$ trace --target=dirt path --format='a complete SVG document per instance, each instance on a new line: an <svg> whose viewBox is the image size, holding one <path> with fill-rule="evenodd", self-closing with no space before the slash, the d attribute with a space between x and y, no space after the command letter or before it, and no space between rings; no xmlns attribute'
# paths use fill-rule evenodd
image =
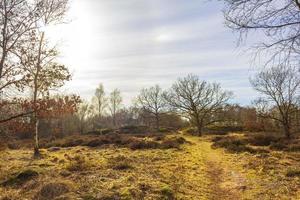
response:
<svg viewBox="0 0 300 200"><path fill-rule="evenodd" d="M192 137L188 137L187 140L194 144L186 146L186 150L190 155L193 159L196 165L200 166L204 169L206 178L209 183L207 186L208 194L206 198L214 200L222 199L229 200L236 200L241 199L241 194L246 187L246 181L242 174L234 169L232 167L225 158L224 152L220 150L216 150L211 148L210 143L200 139Z"/></svg>
<svg viewBox="0 0 300 200"><path fill-rule="evenodd" d="M266 155L260 154L238 153L237 154L225 152L224 149L215 149L211 148L211 143L209 138L202 137L182 136L193 144L183 146L188 155L184 156L191 158L194 166L197 166L194 179L201 180L200 185L196 183L195 187L202 187L201 193L195 193L192 199L231 200L250 200L254 199L267 200L275 199L286 200L296 200L300 199L299 177L287 177L286 174L287 170L292 167L296 168L300 164L292 159L297 158L298 154L294 153L271 152ZM187 177L185 181L189 182L191 180ZM203 191L206 191L206 195L202 195ZM185 171L189 174L189 170Z"/></svg>

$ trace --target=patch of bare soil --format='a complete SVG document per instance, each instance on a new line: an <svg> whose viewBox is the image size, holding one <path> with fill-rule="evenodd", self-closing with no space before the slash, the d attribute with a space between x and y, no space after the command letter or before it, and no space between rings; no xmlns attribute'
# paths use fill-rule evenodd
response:
<svg viewBox="0 0 300 200"><path fill-rule="evenodd" d="M226 199L230 200L234 199L235 200L240 199L240 191L247 187L244 184L244 178L240 177L242 176L236 172L228 170L228 169L222 167L219 162L213 161L208 161L207 164L207 174L211 181L211 199L217 200L222 199L222 200Z"/></svg>

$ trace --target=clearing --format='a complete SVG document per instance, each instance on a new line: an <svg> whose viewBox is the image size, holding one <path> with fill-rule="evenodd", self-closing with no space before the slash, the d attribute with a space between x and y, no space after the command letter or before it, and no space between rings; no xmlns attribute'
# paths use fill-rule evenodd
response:
<svg viewBox="0 0 300 200"><path fill-rule="evenodd" d="M0 179L2 183L0 187L0 199L6 200L35 199L65 199L101 200L108 199L193 199L197 200L206 199L232 199L300 199L300 181L299 176L287 177L286 172L289 167L299 167L300 158L299 153L285 153L278 151L273 151L267 154L233 153L225 152L223 148L217 149L212 148L211 136L201 138L192 136L183 136L188 142L178 148L162 149L157 148L132 150L128 148L118 147L113 145L92 148L80 146L63 148L59 147L46 149L42 151L44 158L39 160L32 160L32 151L24 149L0 151Z"/></svg>

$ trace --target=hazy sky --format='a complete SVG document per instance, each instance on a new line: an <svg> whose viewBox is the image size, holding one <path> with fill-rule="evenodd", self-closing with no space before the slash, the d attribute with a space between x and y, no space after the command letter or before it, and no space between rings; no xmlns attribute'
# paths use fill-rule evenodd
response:
<svg viewBox="0 0 300 200"><path fill-rule="evenodd" d="M73 0L69 12L70 23L54 29L49 29L49 35L55 39L59 38L61 42L60 48L62 55L62 60L70 69L73 74L73 80L64 87L66 92L78 94L87 99L91 98L97 85L102 82L108 93L114 88L120 88L126 104L135 96L141 88L159 84L164 88L169 88L173 81L190 73L198 75L205 80L222 83L223 88L231 90L236 94L234 102L249 104L256 94L251 88L249 82L249 76L251 71L250 60L247 54L243 53L243 48L236 48L237 35L225 27L221 10L223 6L219 1L190 0Z"/></svg>

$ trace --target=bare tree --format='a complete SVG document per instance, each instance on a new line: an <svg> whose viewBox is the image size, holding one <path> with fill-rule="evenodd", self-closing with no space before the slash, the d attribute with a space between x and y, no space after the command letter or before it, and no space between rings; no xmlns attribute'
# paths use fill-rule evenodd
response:
<svg viewBox="0 0 300 200"><path fill-rule="evenodd" d="M215 116L218 112L222 111L223 107L231 97L233 93L222 90L220 84L215 83L211 84L207 82L199 80L198 76L192 75L188 75L187 77L178 79L173 85L170 90L165 95L166 100L167 100L172 108L182 114L186 117L197 127L199 136L201 136L203 127L208 125L220 121Z"/></svg>
<svg viewBox="0 0 300 200"><path fill-rule="evenodd" d="M299 0L284 0L286 1L278 0L224 0L226 4L226 8L224 9L224 13L227 25L231 28L241 33L241 39L249 33L249 31L255 31L267 37L261 37L264 40L254 48L258 48L258 53L264 52L271 56L267 63L273 61L281 63L288 63L292 61L298 61L300 50L300 4Z"/></svg>
<svg viewBox="0 0 300 200"><path fill-rule="evenodd" d="M37 158L39 155L39 132L38 134L39 119L37 114L38 110L38 99L49 95L49 90L55 88L61 87L65 81L69 81L71 77L67 68L63 65L57 63L56 60L58 53L55 47L51 47L47 41L44 29L48 26L62 23L64 15L65 17L68 0L45 0L43 1L36 1L37 8L36 17L37 17L36 24L37 29L32 31L28 36L27 42L21 45L21 52L18 56L26 74L26 84L32 89L33 95L32 99L35 111L33 119L35 126L35 141L34 154Z"/></svg>
<svg viewBox="0 0 300 200"><path fill-rule="evenodd" d="M159 85L155 85L155 86L149 88L145 88L141 90L139 95L137 98L137 103L138 107L142 108L143 110L151 115L155 118L155 123L157 130L159 130L160 124L160 115L166 111L166 107L167 103L165 99L164 97L163 99L163 92Z"/></svg>
<svg viewBox="0 0 300 200"><path fill-rule="evenodd" d="M121 107L122 99L120 90L116 89L114 89L110 94L109 103L109 107L111 114L111 115L113 119L113 126L116 127L116 118L117 114Z"/></svg>
<svg viewBox="0 0 300 200"><path fill-rule="evenodd" d="M40 18L37 15L37 8L36 4L32 4L25 0L1 0L0 5L0 95L4 89L13 86L21 87L20 82L22 82L24 78L22 72L19 68L18 61L15 55L19 49L19 45L25 41L24 35L25 36L32 30L36 29L36 20Z"/></svg>
<svg viewBox="0 0 300 200"><path fill-rule="evenodd" d="M96 107L99 118L103 115L104 111L107 106L107 98L106 98L103 84L99 84L99 85L96 89L94 99L94 101L96 104L95 108Z"/></svg>
<svg viewBox="0 0 300 200"><path fill-rule="evenodd" d="M78 118L79 122L78 126L79 128L80 133L83 134L86 128L86 122L91 113L92 106L91 108L88 103L84 102L79 106L79 108L76 114Z"/></svg>
<svg viewBox="0 0 300 200"><path fill-rule="evenodd" d="M255 101L256 106L260 116L265 118L269 118L278 122L282 125L284 133L287 138L291 138L291 131L293 119L292 117L298 110L300 103L300 72L294 67L281 66L277 66L269 69L266 69L258 73L255 77L250 80L253 87L256 90L264 96Z"/></svg>

